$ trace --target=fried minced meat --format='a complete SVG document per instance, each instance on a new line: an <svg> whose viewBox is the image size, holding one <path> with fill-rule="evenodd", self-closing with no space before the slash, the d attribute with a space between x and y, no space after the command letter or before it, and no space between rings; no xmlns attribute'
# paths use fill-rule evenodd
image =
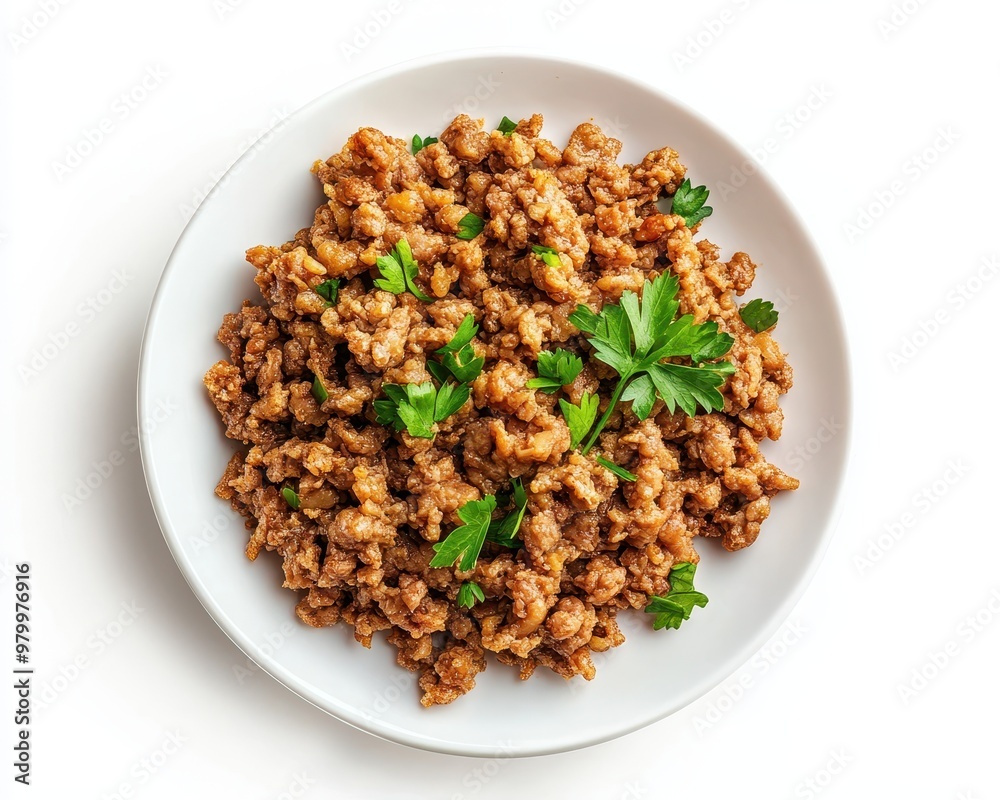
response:
<svg viewBox="0 0 1000 800"><path fill-rule="evenodd" d="M310 626L351 625L363 646L384 629L402 667L418 673L423 705L449 703L472 688L489 651L526 678L540 665L568 678L595 675L591 655L621 644L617 610L644 608L650 595L667 593L672 564L698 561L694 537L717 537L728 551L752 545L777 493L799 483L765 460L758 445L781 434L780 396L792 386L792 370L770 332L755 333L740 319L737 300L753 282L756 266L744 252L721 261L718 246L695 238L681 216L662 213L655 200L676 191L686 173L672 148L652 151L637 166L617 163L622 144L589 122L577 126L563 150L541 136L542 116L522 120L511 135L483 129L481 122L460 114L434 142L412 155L406 142L365 127L350 137L341 152L312 167L328 200L316 210L314 222L281 247L256 246L246 254L264 301L226 315L218 336L231 355L208 370L204 380L229 436L247 447L233 457L215 491L248 519L250 560L266 549L283 557L284 586L302 593L296 614ZM554 396L527 388L540 351L560 347L583 356L586 366L564 394L576 404L585 391L609 398L617 375L587 355L589 345L567 317L580 302L597 309L669 269L679 278L680 313L715 322L734 339L723 410L690 417L659 402L642 422L622 403L600 437L600 449L638 478L628 483L570 447L570 434ZM448 342L467 313L481 326L473 344L486 363L462 409L438 424L433 441L379 424L372 406L383 383L406 384L431 380L426 364L433 351ZM473 572L431 567L432 546L460 524L457 512L467 502L509 490L511 478L521 478L529 496L516 550L486 543ZM405 237L420 267L417 284L434 302L373 288L377 260ZM486 220L484 232L469 241L456 237L461 219L471 212ZM455 602L462 583L475 580L486 598L468 610ZM333 277L341 281L337 303L329 304L314 288ZM536 243L556 250L559 264L546 264L530 251ZM280 491L294 485L301 506L294 511ZM311 390L316 375L329 395L320 404Z"/></svg>

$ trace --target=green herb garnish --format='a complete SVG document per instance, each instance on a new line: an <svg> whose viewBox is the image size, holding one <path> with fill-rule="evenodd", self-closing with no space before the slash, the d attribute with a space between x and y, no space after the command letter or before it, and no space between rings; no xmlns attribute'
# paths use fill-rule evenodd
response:
<svg viewBox="0 0 1000 800"><path fill-rule="evenodd" d="M458 570L465 572L474 569L480 552L487 535L492 519L492 514L496 507L496 500L494 496L488 495L481 500L469 501L459 508L457 512L459 518L464 524L455 529L444 539L432 545L435 555L428 564L432 567L449 567L458 562Z"/></svg>
<svg viewBox="0 0 1000 800"><path fill-rule="evenodd" d="M469 398L470 390L468 384L457 385L449 381L436 390L432 382L428 381L421 384L383 384L382 389L387 399L375 400L374 405L378 423L392 426L398 431L406 429L412 437L433 439L435 435L434 424L442 421L459 410Z"/></svg>
<svg viewBox="0 0 1000 800"><path fill-rule="evenodd" d="M561 267L561 262L558 253L554 248L541 245L532 245L532 252L542 260L547 266L554 267Z"/></svg>
<svg viewBox="0 0 1000 800"><path fill-rule="evenodd" d="M595 350L594 357L616 370L620 379L605 412L581 452L589 452L620 400L631 400L633 412L640 419L648 418L657 397L662 399L672 414L678 406L689 416L694 416L699 405L708 410L722 410L724 402L718 389L736 369L728 362L705 364L699 363L721 357L731 350L733 339L728 333L720 333L715 322L695 324L690 314L674 319L679 307L676 297L679 285L677 277L664 273L651 282L644 282L642 300L632 291L624 291L618 304L605 304L599 314L580 304L568 319L587 335ZM689 357L696 366L662 362L677 357Z"/></svg>
<svg viewBox="0 0 1000 800"><path fill-rule="evenodd" d="M405 238L398 241L392 251L388 254L377 258L376 265L383 278L374 280L374 286L397 295L407 290L423 302L433 302L433 298L429 297L418 288L414 282L419 272L419 266L413 257L411 249Z"/></svg>
<svg viewBox="0 0 1000 800"><path fill-rule="evenodd" d="M636 482L637 476L622 467L607 459L601 456L596 456L595 461L610 471L618 477L629 482Z"/></svg>
<svg viewBox="0 0 1000 800"><path fill-rule="evenodd" d="M705 185L692 188L690 180L686 178L678 188L672 199L671 212L683 217L688 228L692 228L699 222L712 214L713 208L704 205L708 198L710 192Z"/></svg>
<svg viewBox="0 0 1000 800"><path fill-rule="evenodd" d="M527 495L522 482L520 478L512 479L512 497L514 509L500 520L491 521L487 535L487 540L496 544L514 549L521 545L521 541L517 536L525 513L527 502ZM502 505L506 505L505 501Z"/></svg>
<svg viewBox="0 0 1000 800"><path fill-rule="evenodd" d="M438 137L432 137L430 136L422 139L419 135L414 135L411 142L411 150L413 155L415 155L425 147L430 145L439 141Z"/></svg>
<svg viewBox="0 0 1000 800"><path fill-rule="evenodd" d="M281 494L288 505L294 510L300 510L301 502L297 492L290 487L286 486L281 489Z"/></svg>
<svg viewBox="0 0 1000 800"><path fill-rule="evenodd" d="M314 291L326 300L325 306L329 307L336 304L339 291L340 279L329 279L321 283L314 287Z"/></svg>
<svg viewBox="0 0 1000 800"><path fill-rule="evenodd" d="M442 384L450 377L461 383L470 383L476 379L482 371L485 361L485 357L477 357L471 342L479 329L472 314L466 314L451 340L447 344L435 351L438 355L442 356L441 363L427 361L427 370Z"/></svg>
<svg viewBox="0 0 1000 800"><path fill-rule="evenodd" d="M470 212L465 215L459 222L456 237L462 240L472 240L482 232L485 226L485 220L477 215Z"/></svg>
<svg viewBox="0 0 1000 800"><path fill-rule="evenodd" d="M580 406L575 405L563 398L559 398L559 404L571 435L571 449L575 449L592 428L599 409L600 401L599 396L584 392L581 397Z"/></svg>
<svg viewBox="0 0 1000 800"><path fill-rule="evenodd" d="M572 384L583 368L583 362L580 357L562 348L558 348L554 351L540 351L537 361L538 377L529 380L526 384L527 388L537 389L549 394L553 394L564 386Z"/></svg>
<svg viewBox="0 0 1000 800"><path fill-rule="evenodd" d="M457 605L462 608L471 608L478 602L482 602L486 599L482 588L474 581L462 583L457 598Z"/></svg>
<svg viewBox="0 0 1000 800"><path fill-rule="evenodd" d="M778 322L778 312L774 310L773 302L755 299L740 309L740 315L746 325L758 333L768 330Z"/></svg>
<svg viewBox="0 0 1000 800"><path fill-rule="evenodd" d="M689 619L694 606L705 607L708 602L707 596L694 590L693 581L696 567L693 563L683 562L672 566L670 573L670 589L666 596L651 595L645 612L656 614L653 627L657 630L667 627L678 629L683 621Z"/></svg>
<svg viewBox="0 0 1000 800"><path fill-rule="evenodd" d="M509 136L513 133L517 126L516 122L510 119L505 114L496 129L501 132L505 136Z"/></svg>
<svg viewBox="0 0 1000 800"><path fill-rule="evenodd" d="M330 397L318 374L314 374L311 392L318 404L322 405Z"/></svg>

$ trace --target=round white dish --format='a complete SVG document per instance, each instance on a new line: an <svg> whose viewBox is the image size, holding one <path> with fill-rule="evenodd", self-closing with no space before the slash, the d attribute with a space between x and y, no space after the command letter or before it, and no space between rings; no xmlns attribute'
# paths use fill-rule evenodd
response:
<svg viewBox="0 0 1000 800"><path fill-rule="evenodd" d="M262 668L298 695L347 723L391 741L440 752L476 756L527 756L564 751L606 741L659 720L699 698L735 671L781 624L813 575L834 529L849 450L851 405L847 347L841 315L821 259L789 201L760 170L732 194L719 187L749 156L710 123L654 87L593 67L529 53L451 53L393 67L335 89L296 113L249 150L199 208L176 245L156 291L143 340L138 397L142 460L152 502L167 544L193 591L224 632ZM395 649L379 639L370 651L356 644L346 626L316 630L300 624L292 611L299 595L281 588L280 562L267 553L252 564L242 555L247 536L242 521L212 490L237 445L227 439L200 380L207 367L226 355L214 336L224 314L259 296L242 253L255 243L280 244L309 223L323 195L309 168L314 160L332 155L358 126L374 126L399 137L435 135L461 110L494 126L504 114L516 120L537 111L546 115L545 135L561 147L577 123L593 120L625 143L621 161L635 163L649 150L668 145L678 150L694 184L707 184L715 211L700 232L721 247L724 259L743 249L761 266L748 297L776 299L782 314L776 334L795 368L795 386L783 400L786 422L782 440L763 445L769 458L802 480L801 489L777 498L759 541L744 551L726 554L716 542L701 540L697 587L711 598L680 630L653 632L647 614L620 613L628 641L609 654L595 654L596 679L566 681L542 669L522 684L511 669L492 661L473 692L447 707L421 708L414 677L395 664ZM289 717L298 702L289 697Z"/></svg>

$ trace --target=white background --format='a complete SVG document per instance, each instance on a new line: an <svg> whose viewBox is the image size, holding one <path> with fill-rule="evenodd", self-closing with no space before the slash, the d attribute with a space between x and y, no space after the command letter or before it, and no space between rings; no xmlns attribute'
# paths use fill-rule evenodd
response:
<svg viewBox="0 0 1000 800"><path fill-rule="evenodd" d="M290 2L186 0L158 4L10 0L0 16L4 116L0 250L3 266L3 539L0 545L0 667L12 664L14 563L32 563L32 664L36 669L32 786L13 783L13 689L1 690L0 796L52 798L364 798L649 797L1000 798L995 756L1000 640L1000 543L991 505L997 497L994 326L1000 236L996 223L1000 7L984 2L733 0L708 4L633 0L487 4L464 2ZM160 271L191 210L228 165L267 128L314 97L360 74L445 48L512 45L603 64L653 83L693 106L760 158L800 211L827 260L849 323L855 372L857 424L844 515L822 568L783 630L724 685L673 717L617 741L572 754L505 762L439 756L389 744L349 728L296 698L245 660L198 605L169 556L151 511L135 444L135 383L142 326ZM99 486L81 503L67 503L81 480L104 470Z"/></svg>

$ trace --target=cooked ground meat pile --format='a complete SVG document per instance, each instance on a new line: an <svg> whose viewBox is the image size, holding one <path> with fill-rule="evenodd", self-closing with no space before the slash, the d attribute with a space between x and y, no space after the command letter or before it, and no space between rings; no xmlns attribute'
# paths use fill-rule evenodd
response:
<svg viewBox="0 0 1000 800"><path fill-rule="evenodd" d="M226 315L218 337L232 354L209 369L204 381L231 438L247 447L234 455L215 491L248 519L250 560L266 548L283 557L284 587L303 593L296 614L311 627L348 623L366 648L377 631L387 630L401 666L418 673L423 706L448 703L472 689L489 651L527 679L540 664L565 677L594 677L592 656L624 642L615 615L623 608L644 609L650 596L667 594L672 565L698 561L694 537L718 538L728 551L744 548L756 540L775 494L799 483L765 460L758 443L781 434L780 396L792 386L792 369L769 332L756 333L743 323L734 295L745 294L757 267L745 252L722 261L717 245L695 238L681 216L662 213L655 200L676 192L686 173L674 149L653 150L637 166L617 163L622 144L589 122L577 126L564 150L541 136L542 116L522 120L509 136L460 114L434 142L412 155L407 142L366 127L351 136L340 153L312 167L327 198L310 225L281 247L258 245L246 253L264 301ZM570 433L555 396L527 388L542 350L562 348L584 357L584 370L558 394L577 404L586 391L600 396L602 414L618 379L615 371L591 357L593 348L568 318L579 303L597 311L667 270L678 276L680 313L715 322L736 341L727 356L736 369L723 387L724 411L688 416L658 403L642 422L621 402L600 437L598 449L638 477L630 483L571 447ZM481 328L471 344L486 363L462 409L437 424L435 439L419 438L377 422L373 405L386 385L430 382L427 360L452 338L468 313ZM522 479L528 499L516 549L486 542L473 571L431 567L432 546L461 524L457 512L466 502L509 492L513 477ZM433 302L375 288L376 260L405 238L420 268L415 283ZM487 221L482 233L467 241L456 236L460 220L471 212ZM470 580L481 586L485 600L465 609L456 602L460 586ZM341 280L337 301L331 305L314 288L334 277ZM546 263L531 250L541 244L558 252L557 264ZM320 404L311 390L317 375L329 395ZM298 510L283 497L283 487L295 488Z"/></svg>

